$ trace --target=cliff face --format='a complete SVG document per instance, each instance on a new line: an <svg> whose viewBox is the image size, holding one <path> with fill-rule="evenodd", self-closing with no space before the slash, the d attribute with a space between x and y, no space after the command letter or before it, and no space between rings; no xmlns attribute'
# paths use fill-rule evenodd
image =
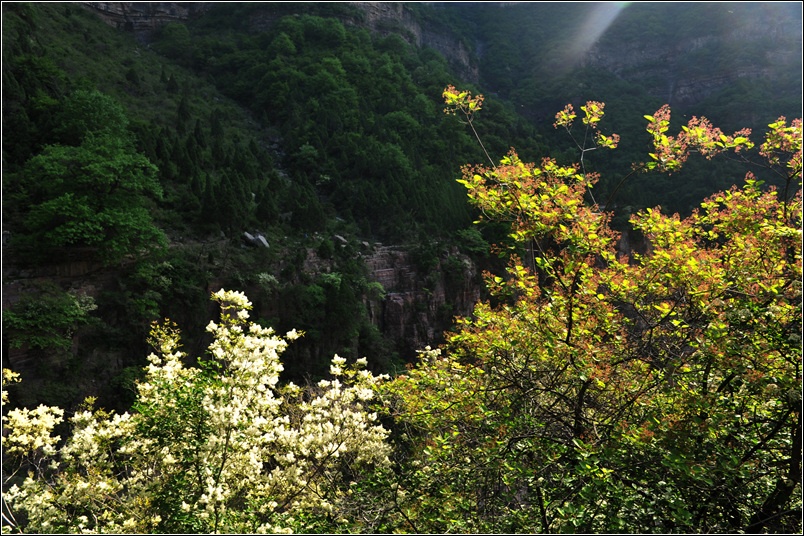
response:
<svg viewBox="0 0 804 536"><path fill-rule="evenodd" d="M801 55L792 51L801 49L802 37L800 6L763 4L746 5L729 3L704 7L689 7L689 15L682 19L662 18L661 23L651 22L650 16L675 13L681 18L686 14L682 5L674 11L651 13L645 5L633 5L646 19L644 26L632 21L627 22L630 33L623 35L626 24L615 24L589 49L582 62L586 66L604 69L627 81L640 84L651 94L671 104L688 105L698 103L714 93L741 80L764 80L772 82L781 75L801 71ZM642 28L642 33L633 34L631 28Z"/></svg>
<svg viewBox="0 0 804 536"><path fill-rule="evenodd" d="M352 2L351 4L364 11L365 19L364 23L371 31L384 35L396 33L412 44L419 47L430 47L442 54L461 77L470 82L477 82L479 78L479 69L466 46L443 28L434 27L423 25L416 20L403 2Z"/></svg>
<svg viewBox="0 0 804 536"><path fill-rule="evenodd" d="M171 22L183 22L201 15L209 9L210 3L201 2L82 2L85 6L97 14L108 24L118 29L133 32L140 41L148 41L154 32L164 25Z"/></svg>
<svg viewBox="0 0 804 536"><path fill-rule="evenodd" d="M481 298L481 287L478 267L467 257L454 248L429 261L425 269L410 249L397 246L370 247L366 244L358 255L365 265L368 279L383 286L384 294L364 295L362 299L368 313L368 318L403 360L412 360L417 351L429 345L434 347L443 342L443 333L451 327L455 316L468 316ZM32 394L45 389L49 378L68 373L67 369L79 354L85 372L72 388L83 396L110 396L109 387L125 367L137 363L148 351L148 347L119 349L93 346L91 328L88 332L78 331L73 337L73 346L68 352L52 357L32 347L4 348L4 357L9 367L23 374ZM21 268L10 263L3 264L3 310L9 308L27 293L39 293L39 285L50 282L63 289L101 301L103 296L119 290L119 267L105 267L95 262L90 262L77 253L47 264L28 268ZM322 259L310 248L302 270L305 274L313 277L333 270L332 260ZM190 332L203 324L194 320L196 316L206 321L218 312L208 304L207 310L187 311L187 318L172 318ZM277 300L262 300L258 316L273 319L282 313L283 304ZM189 355L202 355L206 343L202 336L190 337L185 340ZM312 363L327 362L330 356L323 353L323 348L309 348L310 355L299 356L312 368ZM211 278L202 292L207 295L223 286L222 280ZM259 296L259 288L244 288L250 297ZM47 364L50 376L43 376L40 369ZM25 403L35 403L34 398L25 398Z"/></svg>
<svg viewBox="0 0 804 536"><path fill-rule="evenodd" d="M403 246L384 246L377 244L373 247L364 242L364 248L358 256L366 268L367 280L381 284L383 291L383 297L363 295L363 301L370 321L394 347L403 359L411 359L417 351L429 345L435 346L443 342L443 333L451 327L455 316L469 316L473 312L474 306L481 298L482 283L478 266L468 257L453 247L450 251L443 251L438 258L429 260L425 268L411 249ZM331 260L321 259L314 249L308 249L303 268L304 273L312 277L335 270ZM267 317L281 315L281 304L273 303L271 311L263 311Z"/></svg>
<svg viewBox="0 0 804 536"><path fill-rule="evenodd" d="M428 345L434 346L442 341L442 333L452 325L453 317L470 315L474 306L480 299L480 287L477 267L470 259L454 250L442 256L435 267L425 274L417 267L409 251L395 247L381 247L365 259L371 279L381 284L386 292L384 300L376 302L367 302L371 322L377 326L385 336L395 342L399 351L407 357Z"/></svg>

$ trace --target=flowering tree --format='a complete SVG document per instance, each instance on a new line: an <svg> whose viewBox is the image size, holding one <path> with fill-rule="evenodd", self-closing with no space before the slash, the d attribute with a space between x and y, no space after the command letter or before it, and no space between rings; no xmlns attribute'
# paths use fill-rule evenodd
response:
<svg viewBox="0 0 804 536"><path fill-rule="evenodd" d="M69 419L71 434L63 443L52 432L64 416L59 408L17 409L2 417L8 434L4 439L5 457L18 460L18 474L12 474L5 498L9 507L4 528L32 532L158 532L191 533L308 531L324 522L328 527L347 526L350 520L341 517L342 502L363 472L388 467L389 448L384 441L387 433L367 407L379 378L364 370L365 359L347 367L345 359L334 356L330 370L332 378L306 388L279 384L280 354L299 333L289 331L284 339L248 320L250 304L242 293L221 290L212 296L221 305L221 322L211 322L207 328L214 338L207 358L199 359L199 368L184 366L177 330L169 324L153 326L152 337L157 352L150 356L145 380L138 385L138 398L133 412L115 416L92 408L92 401ZM3 371L5 380L14 381L14 374Z"/></svg>
<svg viewBox="0 0 804 536"><path fill-rule="evenodd" d="M630 220L650 240L647 253L618 259L608 214L583 202L595 179L578 166L562 167L549 158L538 164L523 163L513 151L496 166L466 166L461 181L484 218L510 223L510 236L531 254L530 260L512 256L506 277L486 276L497 305L478 303L471 318L461 319L443 351L428 351L409 372L382 386L383 399L402 430L410 458L399 481L417 492L406 495L404 524L425 532L792 532L801 530L801 193L784 197L747 174L744 186L710 196L688 219L649 208ZM693 150L709 158L726 151L741 151L752 146L746 130L727 137L703 118L695 118L676 136L668 136L669 107L647 118L655 149L644 169L678 170ZM772 123L761 152L768 165L799 187L801 180L801 124ZM603 115L602 103L587 103L582 127L599 148L616 146L616 136L599 135L597 124ZM444 95L448 106L477 113L481 100L448 87ZM556 127L571 129L576 116L569 106L556 116Z"/></svg>

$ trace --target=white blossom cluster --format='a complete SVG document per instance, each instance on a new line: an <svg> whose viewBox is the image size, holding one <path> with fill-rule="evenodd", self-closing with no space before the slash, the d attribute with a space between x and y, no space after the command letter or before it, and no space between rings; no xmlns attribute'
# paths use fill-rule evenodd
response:
<svg viewBox="0 0 804 536"><path fill-rule="evenodd" d="M248 320L251 304L243 293L221 290L211 297L221 305L221 322L211 322L206 329L215 337L199 367L185 367L177 333L169 328L154 328L153 337L158 354L151 354L133 412L116 415L85 409L71 417L72 433L61 448L52 432L64 413L58 407L10 411L3 419L9 434L4 439L5 454L18 456L30 468L34 451L39 457L35 470L9 488L5 498L12 511L24 512L27 526L3 528L32 532L102 532L273 533L305 528L302 521L309 513L333 512L356 473L389 466L387 433L367 407L378 381L384 380L365 370L365 358L348 367L342 357L334 356L331 367L332 378L304 389L294 385L279 386L280 355L299 334L292 330L283 337Z"/></svg>

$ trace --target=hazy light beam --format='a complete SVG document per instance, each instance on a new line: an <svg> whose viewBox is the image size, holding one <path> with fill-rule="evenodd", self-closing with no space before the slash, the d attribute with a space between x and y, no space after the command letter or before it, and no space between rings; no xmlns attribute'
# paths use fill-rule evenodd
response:
<svg viewBox="0 0 804 536"><path fill-rule="evenodd" d="M629 2L611 2L609 3L597 3L589 12L570 40L570 44L561 52L561 63L566 70L578 65L586 54L615 20L621 11L631 3Z"/></svg>

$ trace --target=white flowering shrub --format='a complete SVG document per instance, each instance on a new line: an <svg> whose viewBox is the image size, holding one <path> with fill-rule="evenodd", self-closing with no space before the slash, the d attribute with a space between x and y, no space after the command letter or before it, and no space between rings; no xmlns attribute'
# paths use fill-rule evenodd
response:
<svg viewBox="0 0 804 536"><path fill-rule="evenodd" d="M374 386L383 379L365 370L365 358L348 367L345 359L335 355L331 367L332 378L306 388L278 384L282 366L279 357L289 342L300 335L293 331L280 338L271 330L247 321L251 304L242 293L220 290L211 297L221 305L220 322L211 322L207 328L214 336L207 358L199 359L199 367L185 367L178 334L172 325L154 326L151 342L159 352L152 354L132 412L116 415L92 409L92 401L69 419L71 434L62 445L52 431L62 418L62 409L12 410L2 418L7 431L3 441L5 456L15 458L28 475L11 474L5 494L9 514L3 532L262 533L320 530L322 521L348 531L349 522L342 507L357 479L389 468L387 433L367 406L374 396ZM13 373L4 374L5 381L14 381Z"/></svg>

